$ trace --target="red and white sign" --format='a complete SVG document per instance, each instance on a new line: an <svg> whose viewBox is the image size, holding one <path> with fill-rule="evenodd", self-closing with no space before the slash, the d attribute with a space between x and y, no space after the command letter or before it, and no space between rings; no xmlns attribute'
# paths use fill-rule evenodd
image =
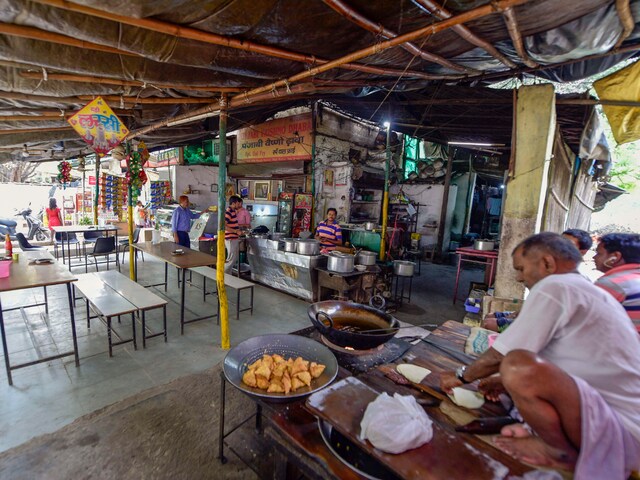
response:
<svg viewBox="0 0 640 480"><path fill-rule="evenodd" d="M96 177L90 175L88 178L88 185L91 186L95 186L96 184Z"/></svg>

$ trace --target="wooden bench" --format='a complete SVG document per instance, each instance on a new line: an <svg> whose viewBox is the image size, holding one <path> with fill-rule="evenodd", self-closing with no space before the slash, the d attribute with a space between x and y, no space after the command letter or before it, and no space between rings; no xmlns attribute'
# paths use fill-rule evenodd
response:
<svg viewBox="0 0 640 480"><path fill-rule="evenodd" d="M148 289L116 271L105 271L96 273L105 283L137 308L141 315L143 338L143 348L146 348L146 340L152 338L163 335L165 343L167 342L167 329L166 308L168 301L149 291ZM163 331L147 335L146 324L146 311L157 308L163 308Z"/></svg>
<svg viewBox="0 0 640 480"><path fill-rule="evenodd" d="M157 296L118 272L110 271L77 275L78 281L74 283L74 288L78 289L85 299L87 315L87 327L90 328L90 319L99 318L105 322L108 334L109 356L113 356L113 346L132 342L137 351L135 313L142 311L143 344L146 348L146 339L161 335L164 335L166 343L166 307L167 301ZM132 327L132 338L112 342L112 318L131 313ZM153 335L147 335L144 313L148 309L163 307L163 321L164 331ZM93 318L90 314L90 305L96 314Z"/></svg>
<svg viewBox="0 0 640 480"><path fill-rule="evenodd" d="M254 289L255 283L229 275L225 275L224 280L225 286L236 290L236 319L239 319L239 313L245 311L250 311L251 315L253 314L254 294ZM203 302L207 294L206 289L206 282L207 278L217 281L216 276L216 269L209 267L196 267L187 269L191 272L202 275L203 279ZM250 290L250 306L242 309L240 307L240 295L242 291L248 289ZM218 324L219 322L219 301L218 303ZM217 295L217 287L212 293Z"/></svg>

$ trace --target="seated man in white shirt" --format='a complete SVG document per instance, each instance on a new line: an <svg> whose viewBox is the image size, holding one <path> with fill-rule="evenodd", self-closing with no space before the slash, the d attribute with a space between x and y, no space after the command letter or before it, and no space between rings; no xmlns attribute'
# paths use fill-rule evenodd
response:
<svg viewBox="0 0 640 480"><path fill-rule="evenodd" d="M461 367L455 372L444 372L441 376L441 388L448 393L454 387L480 379L478 387L489 400L497 400L499 394L505 392L510 395L529 428L519 425L504 427L496 442L503 450L528 463L576 471L574 479L626 479L631 471L640 467L640 340L624 310L614 298L594 285L576 271L581 258L580 253L569 241L554 233L542 233L525 239L513 252L513 264L518 280L531 290L529 296L516 320L496 341L492 347L467 368Z"/></svg>

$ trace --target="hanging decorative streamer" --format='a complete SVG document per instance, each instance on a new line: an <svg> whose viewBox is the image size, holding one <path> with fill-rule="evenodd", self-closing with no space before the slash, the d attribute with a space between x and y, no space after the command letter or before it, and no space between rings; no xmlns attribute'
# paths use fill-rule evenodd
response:
<svg viewBox="0 0 640 480"><path fill-rule="evenodd" d="M71 168L72 168L70 163L66 161L61 161L58 165L59 174L56 176L65 189L67 185L72 181L71 172Z"/></svg>
<svg viewBox="0 0 640 480"><path fill-rule="evenodd" d="M140 142L136 150L132 151L130 155L127 158L127 163L128 169L126 176L127 182L132 186L132 200L135 202L140 195L142 186L146 183L148 179L146 173L143 168L143 164L148 160L150 155L144 142Z"/></svg>

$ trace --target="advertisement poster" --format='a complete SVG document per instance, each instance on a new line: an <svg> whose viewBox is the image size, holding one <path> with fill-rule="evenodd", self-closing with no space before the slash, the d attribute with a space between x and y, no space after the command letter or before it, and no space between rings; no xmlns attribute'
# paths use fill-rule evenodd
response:
<svg viewBox="0 0 640 480"><path fill-rule="evenodd" d="M80 136L84 139L101 158L122 142L129 132L120 120L101 97L98 97L88 104L67 120L68 122Z"/></svg>
<svg viewBox="0 0 640 480"><path fill-rule="evenodd" d="M248 128L239 130L237 138L237 163L260 163L290 161L311 160L312 142L312 127L311 114L307 113L274 120Z"/></svg>

